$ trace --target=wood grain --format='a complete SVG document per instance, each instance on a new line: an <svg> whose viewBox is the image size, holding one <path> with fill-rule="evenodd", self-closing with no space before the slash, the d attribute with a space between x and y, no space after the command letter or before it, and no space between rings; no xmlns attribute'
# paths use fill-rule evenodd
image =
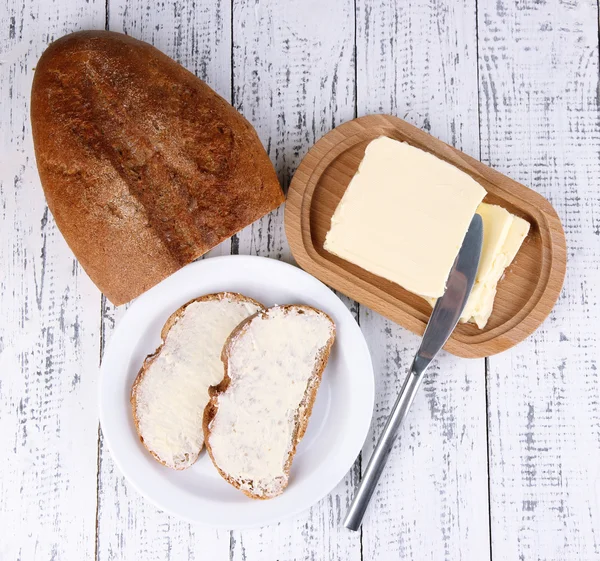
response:
<svg viewBox="0 0 600 561"><path fill-rule="evenodd" d="M274 0L244 1L234 0L233 20L233 78L234 104L256 128L273 161L283 185L287 188L292 174L308 147L334 126L354 116L354 76L353 57L354 35L354 12L352 4L344 0L291 2ZM351 471L332 493L308 511L296 517L262 529L232 532L231 560L239 561L259 559L303 560L307 559L360 560L360 535L348 532L341 523L357 481L357 469ZM291 257L283 229L283 211L272 213L239 234L239 253L264 255L290 261Z"/></svg>
<svg viewBox="0 0 600 561"><path fill-rule="evenodd" d="M387 561L391 559L464 560L489 560L484 360L463 361L443 353L428 374L403 427L363 523L363 559ZM475 3L471 0L432 2L381 2L373 0L357 0L357 75L358 114L392 113L472 155L478 156L478 132ZM418 337L379 315L361 307L360 323L371 350L376 376L376 406L371 433L363 449L363 470L381 431L418 345Z"/></svg>
<svg viewBox="0 0 600 561"><path fill-rule="evenodd" d="M49 42L67 32L100 25L104 22L104 2L44 3L28 1L3 3L0 15L0 198L0 447L2 454L0 473L0 560L33 560L93 558L95 545L96 445L97 426L95 385L99 350L99 293L76 262L48 211L37 173L33 151L29 118L29 97L33 72L37 61Z"/></svg>
<svg viewBox="0 0 600 561"><path fill-rule="evenodd" d="M227 559L230 545L229 532L195 526L160 511L135 491L118 471L100 435L99 447L97 559L138 559L151 560L174 559ZM207 0L191 3L179 1L174 3L157 5L144 0L110 1L108 27L114 31L124 32L151 43L198 75L228 100L230 96L231 57L230 6L228 2ZM124 307L116 309L103 299L102 321L104 346L110 338L113 327L125 311ZM211 251L212 255L230 251L228 242Z"/></svg>
<svg viewBox="0 0 600 561"><path fill-rule="evenodd" d="M548 321L535 335L510 352L489 359L489 415L492 552L494 559L592 560L600 558L600 380L598 376L600 309L598 153L600 149L600 112L598 98L598 14L596 1L518 4L482 0L479 4L479 51L482 158L500 171L536 189L553 203L562 219L567 238L568 265L564 291Z"/></svg>
<svg viewBox="0 0 600 561"><path fill-rule="evenodd" d="M322 1L318 0L306 0L296 5L292 2L236 0L234 4L233 33L234 95L233 104L254 125L276 168L284 190L288 187L293 173L309 147L326 132L341 122L354 118L354 68L353 64L354 30L353 6L345 0ZM283 207L268 215L239 233L239 245L236 250L244 254L258 254L285 260L291 259L283 227ZM330 21L337 21L333 29Z"/></svg>
<svg viewBox="0 0 600 561"><path fill-rule="evenodd" d="M432 309L423 299L395 284L329 253L324 248L325 237L330 228L331 219L351 180L357 171L369 142L381 136L387 136L429 152L469 174L487 190L486 202L499 205L527 220L532 225L528 237L498 287L492 315L483 330L471 324L459 324L443 348L456 355L468 358L479 358L499 353L517 344L534 332L547 317L555 303L562 287L566 264L566 250L564 233L558 216L548 201L533 191L396 117L381 114L362 117L341 125L323 137L310 150L299 166L289 190L285 212L286 233L294 256L302 267L326 283L419 335L423 334Z"/></svg>

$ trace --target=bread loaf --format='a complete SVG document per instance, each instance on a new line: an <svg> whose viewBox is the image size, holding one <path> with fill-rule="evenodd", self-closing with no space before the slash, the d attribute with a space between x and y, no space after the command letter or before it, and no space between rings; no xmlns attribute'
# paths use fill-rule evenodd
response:
<svg viewBox="0 0 600 561"><path fill-rule="evenodd" d="M211 390L212 396L205 410L203 424L206 447L217 470L230 483L252 498L269 499L282 493L288 484L291 465L299 442L305 433L316 395L335 335L335 323L324 313L308 306L290 305L270 308L249 318L233 331L223 348L222 358L225 365L224 381Z"/></svg>
<svg viewBox="0 0 600 561"><path fill-rule="evenodd" d="M273 167L252 126L235 109L198 78L152 46L116 32L88 31L68 35L51 44L38 62L32 86L31 119L37 166L49 207L63 236L90 277L111 301L117 305L129 301L247 225L280 205L284 199Z"/></svg>

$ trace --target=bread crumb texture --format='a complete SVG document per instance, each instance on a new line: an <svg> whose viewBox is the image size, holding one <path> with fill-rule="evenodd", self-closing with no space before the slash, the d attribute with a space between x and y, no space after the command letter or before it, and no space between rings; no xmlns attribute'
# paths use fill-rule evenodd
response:
<svg viewBox="0 0 600 561"><path fill-rule="evenodd" d="M334 324L327 315L312 308L300 306L273 307L250 319L240 331L232 336L224 352L229 383L226 390L216 397L217 414L210 424L210 448L215 465L232 482L252 497L269 498L280 494L288 483L289 470L297 442L302 438L334 335Z"/></svg>
<svg viewBox="0 0 600 561"><path fill-rule="evenodd" d="M147 360L134 385L132 393L132 406L139 434L144 444L160 462L168 467L179 469L187 468L195 462L203 446L202 416L209 399L209 387L220 383L224 375L224 368L221 359L222 348L230 333L245 319L261 309L260 305L239 295L215 295L215 297L192 302L172 316L165 327L168 331L163 344L155 354Z"/></svg>

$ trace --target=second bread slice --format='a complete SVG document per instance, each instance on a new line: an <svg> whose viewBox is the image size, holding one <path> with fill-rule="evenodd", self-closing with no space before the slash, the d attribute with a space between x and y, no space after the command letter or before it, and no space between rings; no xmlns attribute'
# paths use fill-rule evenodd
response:
<svg viewBox="0 0 600 561"><path fill-rule="evenodd" d="M225 365L225 375L223 382L211 390L212 397L204 412L204 429L206 446L214 465L226 480L252 498L267 499L281 494L288 483L290 469L297 445L305 433L316 395L335 335L335 324L326 314L308 306L292 305L272 307L247 319L230 336L223 349L222 359Z"/></svg>

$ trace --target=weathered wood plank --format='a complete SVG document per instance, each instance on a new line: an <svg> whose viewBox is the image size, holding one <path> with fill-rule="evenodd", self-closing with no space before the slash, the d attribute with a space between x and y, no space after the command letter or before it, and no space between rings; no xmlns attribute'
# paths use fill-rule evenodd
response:
<svg viewBox="0 0 600 561"><path fill-rule="evenodd" d="M35 164L29 118L29 104L32 76L38 59L49 42L71 31L104 25L104 2L40 2L27 0L4 3L0 13L0 222L0 447L2 454L0 473L0 559L34 560L93 558L95 539L97 419L95 409L95 385L99 347L100 294L79 266L58 230L46 206Z"/></svg>
<svg viewBox="0 0 600 561"><path fill-rule="evenodd" d="M363 559L489 559L485 385L483 360L461 360L444 353L429 371L379 483L363 525ZM477 66L475 4L473 0L435 2L415 1L409 3L357 0L357 102L359 115L382 112L394 114L474 156L479 156L477 90ZM380 433L418 346L418 338L369 310L362 308L360 322L370 347L376 374L376 409L370 436L363 450L363 470Z"/></svg>
<svg viewBox="0 0 600 561"><path fill-rule="evenodd" d="M233 24L234 104L255 126L275 165L282 183L286 189L297 165L308 149L319 137L336 125L354 116L354 11L352 3L343 0L291 2L235 0ZM343 529L342 521L357 480L357 470L353 469L331 494L308 511L293 519L266 528L232 532L232 559L283 559L288 560L325 559L360 560L360 536ZM283 229L283 207L239 234L239 253L265 255L291 262L291 257Z"/></svg>
<svg viewBox="0 0 600 561"><path fill-rule="evenodd" d="M299 162L315 141L332 128L354 116L354 70L353 59L354 37L354 17L352 4L344 0L326 2L311 0L299 3L246 0L234 0L234 20L233 55L234 63L233 103L255 127L276 168L285 191ZM264 255L291 261L283 226L283 206L278 211L265 217L239 234L239 253Z"/></svg>
<svg viewBox="0 0 600 561"><path fill-rule="evenodd" d="M209 559L217 561L229 558L230 535L228 531L219 531L190 524L162 512L144 499L128 484L115 466L109 452L100 439L98 491L98 559ZM109 7L109 26L111 30L124 32L153 44L203 79L227 100L231 94L231 65L230 2L223 1L214 2L210 0L156 4L143 0L111 0ZM109 339L115 324L125 311L124 306L116 310L108 302L103 303L103 343ZM224 242L210 254L230 253L230 242Z"/></svg>
<svg viewBox="0 0 600 561"><path fill-rule="evenodd" d="M596 1L560 3L510 3L481 0L479 4L479 50L482 158L492 166L548 197L561 216L567 237L568 257L567 275L563 294L551 316L536 334L510 352L490 358L488 379L492 548L494 559L592 560L600 558L600 384L598 369L600 333L600 236L598 170L600 147L600 110L598 96L598 15Z"/></svg>

